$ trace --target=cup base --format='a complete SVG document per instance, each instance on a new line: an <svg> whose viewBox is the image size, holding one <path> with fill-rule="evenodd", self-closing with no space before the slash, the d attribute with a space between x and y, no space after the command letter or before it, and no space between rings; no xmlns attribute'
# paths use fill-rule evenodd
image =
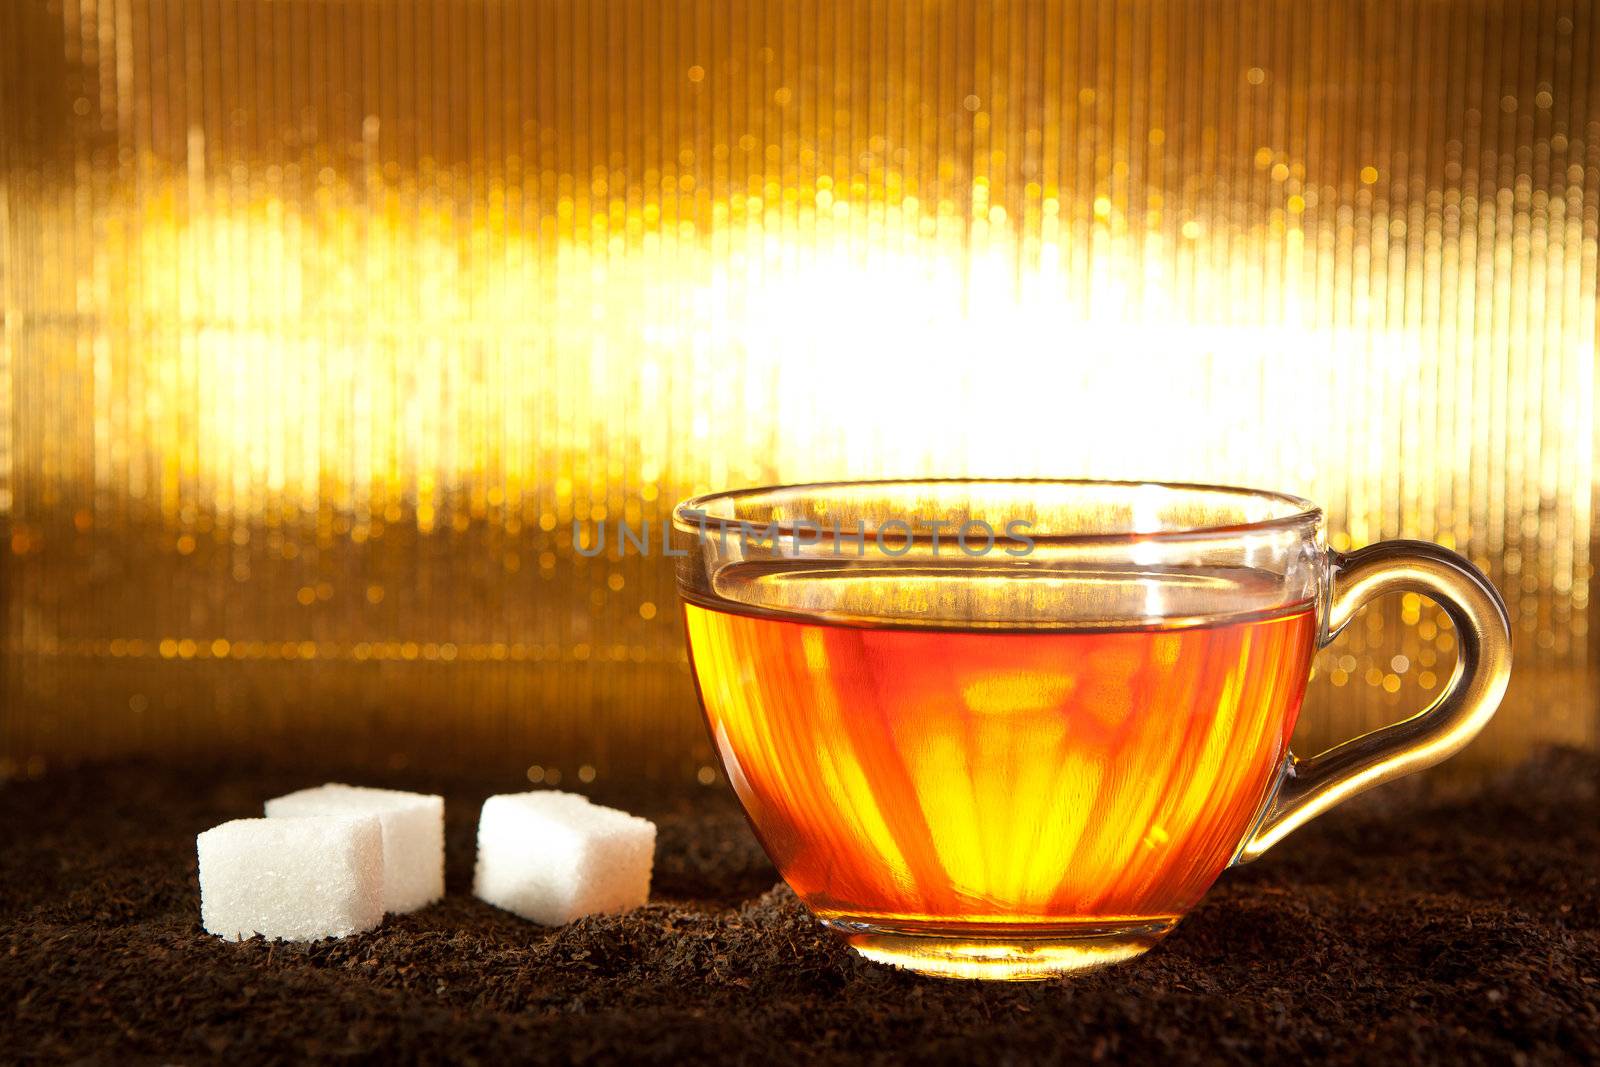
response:
<svg viewBox="0 0 1600 1067"><path fill-rule="evenodd" d="M904 928L835 918L821 920L865 958L930 976L983 980L1014 981L1040 980L1086 972L1137 957L1149 949L1176 925L1177 918L1121 923L1088 923L1052 928L1031 927L1014 931L991 927L981 931L931 927Z"/></svg>

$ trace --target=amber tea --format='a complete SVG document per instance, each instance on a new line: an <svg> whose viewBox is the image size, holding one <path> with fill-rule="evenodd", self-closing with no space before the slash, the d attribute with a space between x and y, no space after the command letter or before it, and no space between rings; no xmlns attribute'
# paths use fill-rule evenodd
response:
<svg viewBox="0 0 1600 1067"><path fill-rule="evenodd" d="M1304 693L1315 628L1309 606L1271 618L1219 621L1192 627L1080 633L875 629L764 618L690 606L686 607L700 690L722 757L760 835L790 885L822 916L941 923L1098 923L1110 920L1171 921L1191 908L1233 856L1278 769Z"/></svg>
<svg viewBox="0 0 1600 1067"><path fill-rule="evenodd" d="M1280 768L1305 688L1316 628L1309 604L1271 615L1116 630L913 629L806 622L690 605L685 608L699 691L724 764L764 845L793 889L825 920L933 924L947 933L963 924L1060 927L1112 923L1169 924L1193 906L1232 858Z"/></svg>

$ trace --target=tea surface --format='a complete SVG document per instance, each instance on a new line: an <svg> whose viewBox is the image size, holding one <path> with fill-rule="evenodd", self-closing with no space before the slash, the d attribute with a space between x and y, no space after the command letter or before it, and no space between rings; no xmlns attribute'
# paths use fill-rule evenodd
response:
<svg viewBox="0 0 1600 1067"><path fill-rule="evenodd" d="M1193 905L1231 860L1279 771L1304 693L1317 627L1310 605L1171 628L1033 629L878 628L815 622L685 603L694 669L712 734L727 772L767 850L795 891L823 918L972 929L988 924L1044 926L1178 917Z"/></svg>

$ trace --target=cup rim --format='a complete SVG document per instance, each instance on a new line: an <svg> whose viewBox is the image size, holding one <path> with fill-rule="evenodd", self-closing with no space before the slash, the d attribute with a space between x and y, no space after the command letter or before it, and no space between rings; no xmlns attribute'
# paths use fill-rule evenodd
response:
<svg viewBox="0 0 1600 1067"><path fill-rule="evenodd" d="M1322 508L1309 500L1287 492L1216 483L1122 479L1049 478L930 477L920 478L850 479L760 485L701 494L681 500L672 510L673 525L689 533L701 528L701 520L688 516L688 512L709 510L706 506L716 502L735 501L783 492L924 486L1031 486L1139 488L1216 493L1242 498L1270 499L1293 509L1282 515L1250 522L1207 525L1155 531L1116 531L1089 533L1029 533L1035 544L1057 545L1120 544L1186 541L1285 531L1303 527L1315 528L1325 519ZM785 535L798 529L792 522L777 520L776 524ZM706 524L724 524L737 520L706 514ZM907 539L913 542L928 540L930 535L917 533Z"/></svg>

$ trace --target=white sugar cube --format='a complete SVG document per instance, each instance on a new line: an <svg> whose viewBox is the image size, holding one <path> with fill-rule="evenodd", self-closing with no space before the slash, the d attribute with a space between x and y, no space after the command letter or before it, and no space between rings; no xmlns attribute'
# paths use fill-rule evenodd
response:
<svg viewBox="0 0 1600 1067"><path fill-rule="evenodd" d="M374 815L382 825L384 864L384 910L395 914L413 911L442 899L444 892L444 804L441 796L330 783L323 786L306 789L267 801L264 809L267 817L322 815Z"/></svg>
<svg viewBox="0 0 1600 1067"><path fill-rule="evenodd" d="M233 820L200 834L197 839L202 925L210 933L239 941L260 934L270 939L305 941L326 937L340 937L373 929L382 921L383 851L382 832L376 816L321 817Z"/></svg>
<svg viewBox="0 0 1600 1067"><path fill-rule="evenodd" d="M489 903L544 925L560 925L585 915L617 912L644 904L648 898L657 828L650 821L588 802L582 797L553 790L493 796L484 803L480 819L474 893Z"/></svg>

